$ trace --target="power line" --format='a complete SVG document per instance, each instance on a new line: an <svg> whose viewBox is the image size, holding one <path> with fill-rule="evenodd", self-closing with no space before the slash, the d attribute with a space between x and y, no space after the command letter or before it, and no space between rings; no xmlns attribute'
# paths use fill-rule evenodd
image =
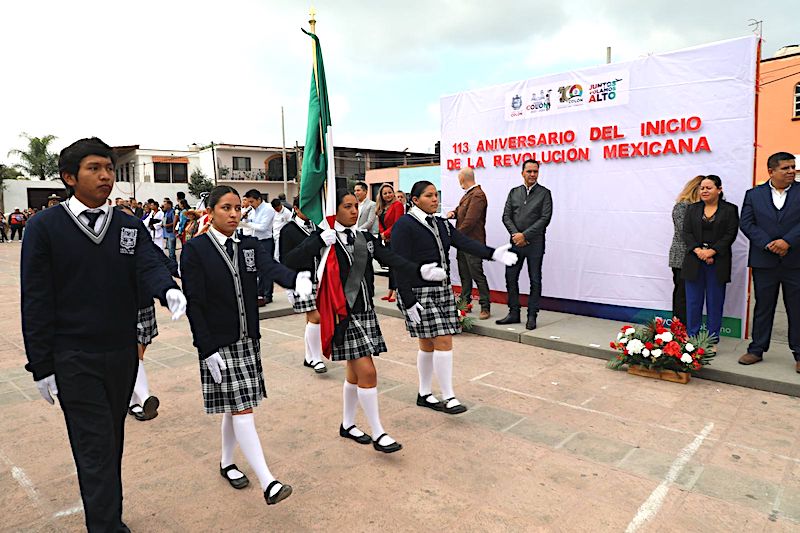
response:
<svg viewBox="0 0 800 533"><path fill-rule="evenodd" d="M778 78L770 80L761 84L760 83L760 87L788 78L800 74L800 71L796 71L788 75Z"/></svg>

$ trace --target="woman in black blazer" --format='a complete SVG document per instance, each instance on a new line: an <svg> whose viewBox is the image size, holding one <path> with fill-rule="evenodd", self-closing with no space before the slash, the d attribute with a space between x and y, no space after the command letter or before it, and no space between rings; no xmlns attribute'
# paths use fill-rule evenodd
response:
<svg viewBox="0 0 800 533"><path fill-rule="evenodd" d="M691 205L687 209L684 221L683 236L688 249L682 265L681 274L686 283L687 317L687 331L690 336L698 335L702 322L704 302L706 307L708 333L718 341L720 332L725 297L726 285L731 280L731 247L737 235L739 222L738 207L724 200L721 179L715 175L708 175L701 181L699 189L700 201Z"/></svg>
<svg viewBox="0 0 800 533"><path fill-rule="evenodd" d="M309 296L313 290L309 271L298 274L273 260L252 236L237 237L235 233L241 218L241 200L237 191L230 186L216 186L207 198L211 221L207 232L188 241L183 249L181 259L181 275L188 302L187 313L200 360L200 372L205 411L210 414L222 414L222 454L219 473L236 489L245 488L249 482L242 471L233 462L233 452L237 444L258 478L267 504L272 505L291 495L292 487L276 480L267 466L254 420L253 410L266 395L260 353L260 337L257 298L257 277L259 270L264 271L281 286L295 291L301 297Z"/></svg>

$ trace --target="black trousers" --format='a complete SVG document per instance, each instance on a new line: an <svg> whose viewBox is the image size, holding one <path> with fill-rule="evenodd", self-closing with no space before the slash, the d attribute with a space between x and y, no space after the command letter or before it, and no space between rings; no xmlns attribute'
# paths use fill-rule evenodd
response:
<svg viewBox="0 0 800 533"><path fill-rule="evenodd" d="M10 227L11 229L10 236L9 240L13 240L16 233L18 236L18 240L22 240L23 234L24 226L15 225L11 225Z"/></svg>
<svg viewBox="0 0 800 533"><path fill-rule="evenodd" d="M748 352L760 356L769 349L776 307L780 289L782 289L784 302L788 320L788 340L790 348L796 361L800 361L800 268L791 269L780 265L775 268L752 268L753 283L756 300L753 319L752 340L748 348Z"/></svg>
<svg viewBox="0 0 800 533"><path fill-rule="evenodd" d="M681 269L677 268L672 268L674 285L672 297L672 308L673 316L677 317L686 326L686 298L685 281L681 277Z"/></svg>
<svg viewBox="0 0 800 533"><path fill-rule="evenodd" d="M539 301L542 289L542 268L544 252L544 242L530 244L520 248L512 244L511 251L518 255L518 261L514 266L506 267L505 277L508 296L508 304L510 311L520 312L519 296L519 276L523 267L523 263L526 262L531 286L528 301L528 316L535 316L539 310Z"/></svg>
<svg viewBox="0 0 800 533"><path fill-rule="evenodd" d="M55 376L59 392L58 396L64 415L77 472L88 532L117 532L128 531L122 522L122 498L121 463L124 440L124 426L129 401L132 393L138 366L137 348L135 344L128 347L108 352L94 353L79 351L67 351L54 354Z"/></svg>
<svg viewBox="0 0 800 533"><path fill-rule="evenodd" d="M261 268L258 274L258 296L268 299L272 299L273 295L273 279L266 274L266 268ZM270 238L268 239L260 239L259 242L269 257L274 257L275 246L274 239Z"/></svg>
<svg viewBox="0 0 800 533"><path fill-rule="evenodd" d="M479 293L479 301L481 310L490 310L490 299L489 288L487 280L483 270L483 259L459 250L456 255L459 274L462 286L461 299L468 303L471 299L472 293L473 279L477 286Z"/></svg>

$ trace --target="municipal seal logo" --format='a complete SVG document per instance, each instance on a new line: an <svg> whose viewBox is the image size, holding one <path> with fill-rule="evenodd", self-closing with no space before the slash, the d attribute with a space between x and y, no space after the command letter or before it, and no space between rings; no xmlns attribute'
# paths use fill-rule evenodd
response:
<svg viewBox="0 0 800 533"><path fill-rule="evenodd" d="M244 249L243 253L245 261L246 271L253 272L257 271L255 259L255 250L251 249Z"/></svg>

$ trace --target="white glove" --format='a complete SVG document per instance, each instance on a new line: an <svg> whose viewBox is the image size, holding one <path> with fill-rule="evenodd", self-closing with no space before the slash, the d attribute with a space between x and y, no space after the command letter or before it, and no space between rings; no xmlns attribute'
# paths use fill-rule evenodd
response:
<svg viewBox="0 0 800 533"><path fill-rule="evenodd" d="M214 353L205 359L208 369L215 383L219 385L222 381L222 371L227 369L225 362L218 352Z"/></svg>
<svg viewBox="0 0 800 533"><path fill-rule="evenodd" d="M185 297L181 290L172 288L168 290L166 294L166 299L168 308L172 314L172 320L175 321L177 320L186 313L187 302Z"/></svg>
<svg viewBox="0 0 800 533"><path fill-rule="evenodd" d="M35 382L36 385L42 397L50 404L54 404L54 400L53 396L58 395L58 391L54 374L52 374L44 378Z"/></svg>
<svg viewBox="0 0 800 533"><path fill-rule="evenodd" d="M420 267L420 273L422 278L427 281L435 281L433 282L443 281L448 277L444 269L440 267L438 267L436 263L428 263L430 264L425 264Z"/></svg>
<svg viewBox="0 0 800 533"><path fill-rule="evenodd" d="M296 300L295 295L293 290L287 290L286 295L287 293L287 299L289 303L293 306Z"/></svg>
<svg viewBox="0 0 800 533"><path fill-rule="evenodd" d="M420 312L424 311L424 309L418 301L411 307L406 310L408 317L412 324L417 325L421 324L421 319Z"/></svg>
<svg viewBox="0 0 800 533"><path fill-rule="evenodd" d="M304 298L310 296L313 291L313 285L311 279L311 275L309 271L302 271L297 274L294 291L296 297L300 298Z"/></svg>
<svg viewBox="0 0 800 533"><path fill-rule="evenodd" d="M327 246L331 246L336 242L337 238L336 234L336 230L332 229L325 229L320 235L323 241Z"/></svg>
<svg viewBox="0 0 800 533"><path fill-rule="evenodd" d="M505 244L495 249L492 256L492 261L497 261L502 263L508 267L515 265L518 260L518 257L516 253L510 252L511 244Z"/></svg>

